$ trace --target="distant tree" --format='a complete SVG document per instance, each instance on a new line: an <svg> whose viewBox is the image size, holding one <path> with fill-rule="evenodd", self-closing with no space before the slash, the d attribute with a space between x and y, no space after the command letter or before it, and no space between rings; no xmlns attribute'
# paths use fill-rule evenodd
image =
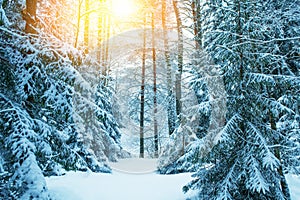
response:
<svg viewBox="0 0 300 200"><path fill-rule="evenodd" d="M143 37L142 59L142 64L141 69L142 67L141 80L141 87L140 94L141 92L140 107L140 153L139 157L142 158L144 158L144 133L145 115L145 84L146 60L146 47L147 41L146 43L147 34L145 26L146 26L146 15L144 15L144 21L143 19L144 24Z"/></svg>
<svg viewBox="0 0 300 200"><path fill-rule="evenodd" d="M89 29L90 20L89 16L91 16L87 13L90 11L90 4L89 0L85 0L85 10L84 27L84 43L85 51L84 49L85 54L88 54L89 50L89 33L90 27Z"/></svg>
<svg viewBox="0 0 300 200"><path fill-rule="evenodd" d="M178 61L177 71L175 79L175 83L176 103L176 113L180 124L180 116L182 109L182 103L181 101L182 93L181 89L182 85L181 81L182 82L183 62L183 24L180 12L180 9L178 0L172 0L173 4L173 7L176 18L176 23L178 38L178 52L177 57L178 55L177 63Z"/></svg>
<svg viewBox="0 0 300 200"><path fill-rule="evenodd" d="M161 2L162 10L161 17L163 33L164 52L165 58L165 62L167 69L167 73L168 101L167 109L168 115L168 127L169 135L170 135L174 132L175 128L176 116L174 116L174 111L173 113L174 107L174 94L173 87L172 74L172 70L170 52L169 40L168 36L167 17L167 4L166 0L162 0Z"/></svg>
<svg viewBox="0 0 300 200"><path fill-rule="evenodd" d="M191 8L193 17L193 24L195 39L196 45L196 49L204 47L203 46L203 33L204 31L202 25L203 27L203 21L205 20L205 16L203 14L204 7L206 3L206 1L204 1L192 0Z"/></svg>
<svg viewBox="0 0 300 200"><path fill-rule="evenodd" d="M151 23L152 33L151 31L152 39L152 57L153 75L153 119L154 131L154 135L155 157L158 157L159 146L158 144L159 140L158 135L157 108L157 71L156 67L157 63L156 58L156 48L155 29L155 20L154 11L152 11L151 14ZM155 2L154 1L153 4L153 8L155 4Z"/></svg>
<svg viewBox="0 0 300 200"><path fill-rule="evenodd" d="M203 66L209 66L206 54L197 51L192 57L186 72L190 78L190 81L188 85L189 92L185 92L184 97L182 115L182 122L165 144L158 163L158 172L164 174L170 174L188 172L193 172L202 166L199 155L201 148L205 142L208 147L211 141L205 141L204 138L208 136L208 132L214 132L222 126L220 122L224 117L224 111L218 110L224 104L225 100L222 100L222 95L218 95L223 89L220 84L222 82L217 74L212 73L209 71L213 71L213 66L208 68ZM211 118L212 113L212 106L219 113L212 117ZM209 99L209 95L215 96L213 101ZM214 92L210 91L216 87L217 87ZM214 120L216 118L219 120Z"/></svg>

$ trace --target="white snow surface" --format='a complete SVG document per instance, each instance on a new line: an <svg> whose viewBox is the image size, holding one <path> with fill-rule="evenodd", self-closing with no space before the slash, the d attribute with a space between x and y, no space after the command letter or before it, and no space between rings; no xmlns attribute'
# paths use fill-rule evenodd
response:
<svg viewBox="0 0 300 200"><path fill-rule="evenodd" d="M107 174L87 172L68 172L65 176L55 177L51 177L46 179L49 190L58 200L116 200L120 199L125 200L183 200L189 197L182 192L182 187L192 180L190 173L171 175L160 175L155 173L157 159L145 159L133 158L121 160L116 163L109 163L113 170L112 174Z"/></svg>
<svg viewBox="0 0 300 200"><path fill-rule="evenodd" d="M174 175L160 175L155 173L157 163L157 159L146 159L132 158L130 159L123 159L116 163L109 163L114 173L110 174L88 172L68 172L66 175L58 177L51 177L46 179L49 190L57 200L128 200L183 200L194 195L192 191L189 195L182 192L182 187L192 180L191 173L178 174ZM292 200L300 200L300 176L290 175L290 174L286 176L290 189Z"/></svg>
<svg viewBox="0 0 300 200"><path fill-rule="evenodd" d="M300 177L296 175L293 175L289 174L285 176L287 177L286 178L290 189L291 197L292 200L299 200L300 198Z"/></svg>

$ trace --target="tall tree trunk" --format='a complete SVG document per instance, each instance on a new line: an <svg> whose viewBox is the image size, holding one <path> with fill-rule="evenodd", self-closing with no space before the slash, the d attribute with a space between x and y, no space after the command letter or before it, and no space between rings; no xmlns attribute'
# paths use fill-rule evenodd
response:
<svg viewBox="0 0 300 200"><path fill-rule="evenodd" d="M197 0L193 0L191 6L192 10L193 20L194 28L193 26L194 31L195 41L196 49L198 49L202 47L202 39L201 22L200 8L199 1Z"/></svg>
<svg viewBox="0 0 300 200"><path fill-rule="evenodd" d="M98 15L98 25L97 30L98 28L97 39L97 49L98 47L97 54L97 60L100 65L101 65L102 59L102 42L103 22L102 24L103 20L103 15L104 14L100 13ZM99 70L100 72L100 69Z"/></svg>
<svg viewBox="0 0 300 200"><path fill-rule="evenodd" d="M101 35L102 39L101 48L102 48L101 53L102 51L101 60L102 60L101 65L102 69L101 70L103 77L105 78L107 74L106 73L107 69L106 71L106 50L107 42L106 44L107 37L106 39L107 33L107 22L108 16L107 14L103 14L102 19L102 37Z"/></svg>
<svg viewBox="0 0 300 200"><path fill-rule="evenodd" d="M154 122L154 142L155 152L154 156L157 157L158 157L158 133L157 114L157 82L156 78L157 74L156 69L156 59L155 34L155 27L154 12L152 12L151 14L151 18L152 36L152 51L153 69L153 93L154 110L154 114L153 118Z"/></svg>
<svg viewBox="0 0 300 200"><path fill-rule="evenodd" d="M242 25L241 18L242 20L241 6L241 2L239 1L237 1L238 14L237 23L237 34L239 38L238 41L240 45L239 50L238 48L240 63L239 72L240 76L239 79L240 77L240 82L242 82L243 81L244 73L243 61L244 59L242 46L243 42L242 36L243 34L242 27L241 23Z"/></svg>
<svg viewBox="0 0 300 200"><path fill-rule="evenodd" d="M178 121L180 122L181 115L182 109L181 97L182 93L181 88L181 80L183 68L183 37L182 22L179 11L178 4L177 0L173 0L173 6L176 18L177 25L178 39L178 66L176 75L175 80L176 101L176 113L178 117Z"/></svg>
<svg viewBox="0 0 300 200"><path fill-rule="evenodd" d="M102 42L102 53L101 57L102 61L102 65L104 65L105 61L106 49L106 33L107 29L106 31L107 20L107 16L108 15L104 14L102 16L102 36L101 34ZM101 70L103 71L102 73L103 75L105 71Z"/></svg>
<svg viewBox="0 0 300 200"><path fill-rule="evenodd" d="M110 50L109 48L110 42L109 43L110 33L111 29L110 31L111 18L108 14L107 16L106 21L106 32L105 49L105 55L104 62L103 66L104 64L105 78L105 85L109 84L108 83L108 78L110 70L109 67L109 50Z"/></svg>
<svg viewBox="0 0 300 200"><path fill-rule="evenodd" d="M77 13L78 11L77 16L77 25L76 29L75 42L74 47L77 48L78 46L78 41L80 29L81 12L81 8L83 1L83 0L79 0L78 10Z"/></svg>
<svg viewBox="0 0 300 200"><path fill-rule="evenodd" d="M109 53L109 47L110 43L109 45L110 31L111 18L108 14L107 16L106 23L106 40L105 55L105 64L108 65Z"/></svg>
<svg viewBox="0 0 300 200"><path fill-rule="evenodd" d="M105 79L105 78L107 74L106 61L108 58L109 42L107 41L107 37L109 37L110 31L110 27L109 23L110 20L107 14L105 13L99 13L98 20L98 41L97 45L98 50L97 55L97 60L99 64L99 73L101 73L101 76ZM100 3L104 5L105 4L107 3L107 0L100 0ZM106 80L105 80L102 79L106 85Z"/></svg>
<svg viewBox="0 0 300 200"><path fill-rule="evenodd" d="M162 19L161 17L162 23L163 33L164 49L165 59L167 67L167 80L168 100L167 110L168 130L170 136L174 131L175 129L175 118L173 110L174 106L173 105L173 99L172 80L172 75L170 58L170 54L168 36L168 32L166 22L166 0L162 0Z"/></svg>
<svg viewBox="0 0 300 200"><path fill-rule="evenodd" d="M89 2L90 4L89 0L85 0L85 10L86 14L85 12L84 28L84 53L87 54L89 53L89 14L86 13L89 12Z"/></svg>
<svg viewBox="0 0 300 200"><path fill-rule="evenodd" d="M145 29L146 23L146 16L144 16L144 25L143 36L143 40L142 59L142 74L141 93L140 112L140 156L138 157L143 158L144 158L144 119L145 111L144 113L145 107L145 69L146 51L146 27Z"/></svg>
<svg viewBox="0 0 300 200"><path fill-rule="evenodd" d="M25 33L34 34L36 34L36 18L37 4L37 0L26 0L26 11L22 13L23 17L24 18L26 22L25 29Z"/></svg>

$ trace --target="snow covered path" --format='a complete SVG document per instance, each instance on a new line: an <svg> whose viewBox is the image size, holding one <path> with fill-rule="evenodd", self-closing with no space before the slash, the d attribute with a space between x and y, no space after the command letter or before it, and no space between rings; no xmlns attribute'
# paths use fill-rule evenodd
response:
<svg viewBox="0 0 300 200"><path fill-rule="evenodd" d="M64 176L47 178L47 183L50 190L52 192L56 195L57 199L66 200L144 200L182 200L187 197L182 192L182 187L192 179L189 174L167 175L159 175L154 173L156 166L156 160L142 159L126 159L116 163L110 163L113 170L113 174L104 174L76 172L71 172Z"/></svg>
<svg viewBox="0 0 300 200"><path fill-rule="evenodd" d="M286 174L287 181L290 188L290 191L292 200L299 200L300 198L300 176L299 176L288 174L287 176Z"/></svg>
<svg viewBox="0 0 300 200"><path fill-rule="evenodd" d="M134 158L121 160L117 163L109 163L113 170L113 174L103 174L87 172L69 172L66 176L46 178L48 187L58 200L185 200L188 196L182 193L182 187L192 179L191 174L159 175L154 172L156 168L156 160L146 159L135 159ZM291 190L292 200L300 200L300 176L287 175L287 179Z"/></svg>

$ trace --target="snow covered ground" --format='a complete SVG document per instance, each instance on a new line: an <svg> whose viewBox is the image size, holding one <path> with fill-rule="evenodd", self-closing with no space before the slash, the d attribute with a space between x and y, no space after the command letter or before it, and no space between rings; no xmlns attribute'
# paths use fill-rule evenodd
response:
<svg viewBox="0 0 300 200"><path fill-rule="evenodd" d="M291 175L289 174L286 176L288 184L289 185L291 194L292 200L300 200L300 177L295 175Z"/></svg>
<svg viewBox="0 0 300 200"><path fill-rule="evenodd" d="M156 168L156 160L146 159L126 159L116 163L110 163L113 170L113 174L100 174L89 172L85 173L81 172L69 172L64 176L47 178L47 183L50 190L58 199L65 200L116 200L120 199L125 200L182 200L188 197L182 193L182 187L192 179L189 174L167 175L159 175L154 172Z"/></svg>
<svg viewBox="0 0 300 200"><path fill-rule="evenodd" d="M188 196L182 193L182 187L192 179L189 173L173 175L159 175L154 172L156 168L156 160L152 159L141 159L133 158L131 159L124 159L117 163L109 163L113 170L113 174L101 174L89 172L69 172L64 176L47 178L47 183L50 190L55 196L57 199L66 200L116 200L120 199L125 200L185 200ZM288 174L287 179L291 190L292 200L300 200L300 177Z"/></svg>

